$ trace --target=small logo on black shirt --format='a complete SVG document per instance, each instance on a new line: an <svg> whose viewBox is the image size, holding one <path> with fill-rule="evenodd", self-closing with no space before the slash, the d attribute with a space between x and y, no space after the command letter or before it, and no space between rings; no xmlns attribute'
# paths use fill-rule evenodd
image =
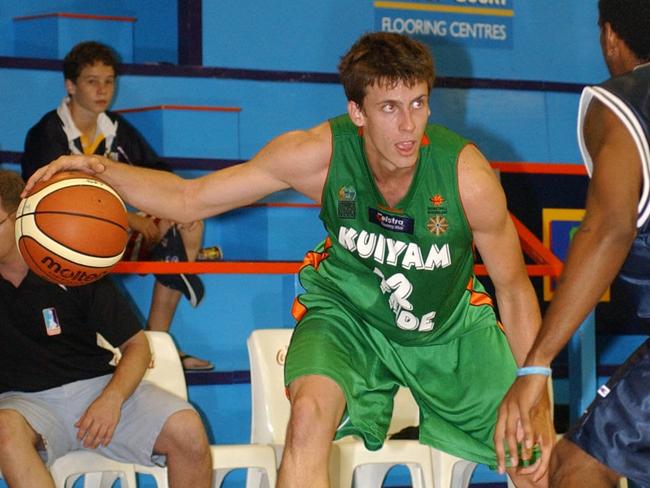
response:
<svg viewBox="0 0 650 488"><path fill-rule="evenodd" d="M55 308L51 307L52 308L46 308L42 310L43 317L45 326L46 332L48 336L58 335L62 333L61 328Z"/></svg>

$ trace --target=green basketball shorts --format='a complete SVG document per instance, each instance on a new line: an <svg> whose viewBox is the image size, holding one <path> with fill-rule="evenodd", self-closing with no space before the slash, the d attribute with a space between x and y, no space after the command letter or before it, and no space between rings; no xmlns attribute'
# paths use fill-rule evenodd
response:
<svg viewBox="0 0 650 488"><path fill-rule="evenodd" d="M473 324L469 332L446 343L426 346L403 346L391 341L363 320L334 301L328 303L324 300L319 306L311 306L296 328L288 351L285 368L285 385L304 375L321 375L333 379L344 392L347 408L335 438L354 435L361 437L369 450L378 450L384 442L392 414L393 396L400 385L409 387L420 408L420 442L462 458L494 467L496 463L493 436L499 403L515 377L516 365L504 334L497 324L493 309L488 306L470 306L463 319Z"/></svg>

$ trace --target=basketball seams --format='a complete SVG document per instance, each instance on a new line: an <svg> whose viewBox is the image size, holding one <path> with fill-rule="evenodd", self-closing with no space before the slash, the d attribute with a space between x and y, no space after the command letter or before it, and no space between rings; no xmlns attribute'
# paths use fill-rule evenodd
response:
<svg viewBox="0 0 650 488"><path fill-rule="evenodd" d="M21 216L21 237L29 237L33 239L46 249L55 254L73 263L94 268L99 268L111 266L121 259L123 251L113 255L102 257L76 251L45 234L38 226L35 221L34 214ZM86 262L87 258L91 261Z"/></svg>
<svg viewBox="0 0 650 488"><path fill-rule="evenodd" d="M42 211L37 209L32 212L23 213L19 218L30 216L41 215L65 215L86 218L99 221L108 224L112 225L118 228L128 234L128 227L123 226L116 222L111 220L104 217L100 217L88 214L80 213L69 211ZM37 222L36 227L40 229Z"/></svg>
<svg viewBox="0 0 650 488"><path fill-rule="evenodd" d="M76 187L93 186L112 194L120 203L122 207L126 210L126 208L120 196L113 188L98 180L82 178L73 178L55 182L37 191L30 194L27 198L36 197L40 200L45 197L53 193L69 187Z"/></svg>
<svg viewBox="0 0 650 488"><path fill-rule="evenodd" d="M44 279L68 286L77 286L92 282L107 274L122 257L128 236L128 226L125 203L111 187L91 176L69 172L56 175L52 180L42 183L27 197L21 201L16 214L16 242L21 253L32 270Z"/></svg>
<svg viewBox="0 0 650 488"><path fill-rule="evenodd" d="M59 212L64 215L84 216L97 219L103 219L114 224L118 224L123 230L127 231L128 227L128 223L126 219L126 207L118 194L104 184L100 185L77 184L73 185L60 186L51 191L45 192L49 187L28 196L27 199L28 211L22 214L36 213L43 214L54 212ZM42 208L52 205L56 206L61 204L61 199L66 200L66 191L74 191L75 187L81 191L84 198L104 198L94 194L95 191L106 192L107 201L109 206L105 210L107 214L113 216L115 211L124 211L124 226L120 225L116 222L110 220L105 216L85 214L83 209L79 210L75 209L63 212L58 209ZM59 185L57 182L51 186ZM33 205L31 201L37 201ZM86 193L92 190L93 193Z"/></svg>
<svg viewBox="0 0 650 488"><path fill-rule="evenodd" d="M35 255L30 251L35 250L39 250L43 247L31 236L24 236L19 245L19 249L25 260L33 272L44 278L54 282L69 286L75 286L94 281L109 273L110 268L95 268L90 266L80 265L49 251L48 252L60 258L62 262L53 262L51 267L46 267L38 259L38 253ZM77 267L77 269L70 269L66 267L71 264Z"/></svg>
<svg viewBox="0 0 650 488"><path fill-rule="evenodd" d="M89 270L100 272L105 270L107 268L105 266L101 266L97 267L83 263L79 263L74 261L69 258L69 256L59 254L49 249L48 250L51 254L63 260L79 266L83 266ZM21 251L25 251L29 256L32 262L37 262L36 258L32 255L31 250L33 246L28 245L27 241L33 242L37 246L43 247L33 236L29 235L22 235L26 242L21 242ZM89 257L89 255L83 254L84 257ZM113 262L119 261L119 257L118 259Z"/></svg>

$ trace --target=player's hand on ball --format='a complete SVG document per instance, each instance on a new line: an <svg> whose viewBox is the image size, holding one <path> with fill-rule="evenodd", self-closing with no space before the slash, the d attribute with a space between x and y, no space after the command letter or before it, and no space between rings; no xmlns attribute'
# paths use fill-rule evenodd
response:
<svg viewBox="0 0 650 488"><path fill-rule="evenodd" d="M69 170L77 170L92 175L99 174L105 171L107 164L111 164L109 159L96 155L66 155L58 158L47 165L38 169L29 179L26 183L25 188L21 196L24 197L28 195L36 183L40 181L47 181L54 175L59 172Z"/></svg>

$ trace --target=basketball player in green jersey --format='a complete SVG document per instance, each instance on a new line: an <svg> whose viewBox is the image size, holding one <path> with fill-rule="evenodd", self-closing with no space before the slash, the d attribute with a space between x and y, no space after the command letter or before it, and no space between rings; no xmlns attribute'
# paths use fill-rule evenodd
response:
<svg viewBox="0 0 650 488"><path fill-rule="evenodd" d="M440 126L428 125L430 92L434 79L433 61L425 45L398 34L374 33L362 36L341 60L339 69L348 100L347 113L307 130L289 132L275 138L248 162L188 181L170 174L124 165L99 157L78 156L62 157L34 175L29 184L63 169L77 169L98 174L133 205L148 212L182 222L219 214L254 202L270 193L291 188L322 204L321 217L329 234L323 244L307 255L300 277L306 292L297 298L293 309L298 322L287 356L285 376L292 407L278 487L328 487L328 458L333 438L351 434L359 435L370 449L378 449L384 441L392 410L392 397L400 384L409 387L421 410L420 441L474 462L497 465L492 439L498 404L515 377L517 365L523 361L539 327L540 315L535 295L525 269L516 231L508 214L504 194L487 161L473 144ZM498 324L491 300L473 274L473 244L481 254L495 287L503 328ZM546 486L546 479L534 480L525 468L508 470L519 487ZM554 433L548 431L541 438L541 467L546 464ZM539 426L549 426L548 419L539 418Z"/></svg>

